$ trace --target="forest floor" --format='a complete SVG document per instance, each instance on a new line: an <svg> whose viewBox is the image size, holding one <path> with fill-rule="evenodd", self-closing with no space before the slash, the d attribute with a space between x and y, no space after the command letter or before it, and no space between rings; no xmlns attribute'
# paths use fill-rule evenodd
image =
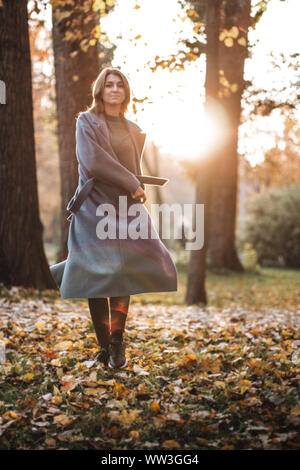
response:
<svg viewBox="0 0 300 470"><path fill-rule="evenodd" d="M40 292L30 289L0 287L0 339L6 344L6 362L0 365L0 449L176 449L300 449L300 273L296 271L266 269L258 275L208 274L207 287L210 301L206 307L184 305L184 281L186 274L179 269L179 290L175 293L132 296L125 334L126 352L128 363L125 369L113 370L93 362L98 350L86 300L62 300L56 291Z"/></svg>

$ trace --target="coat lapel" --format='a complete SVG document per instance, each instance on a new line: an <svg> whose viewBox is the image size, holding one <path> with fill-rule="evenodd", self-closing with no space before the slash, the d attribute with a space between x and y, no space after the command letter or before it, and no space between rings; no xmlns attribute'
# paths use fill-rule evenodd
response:
<svg viewBox="0 0 300 470"><path fill-rule="evenodd" d="M146 134L136 129L134 125L128 120L124 118L125 123L127 127L133 141L135 147L136 153L137 154L139 159L141 158L143 150L146 137Z"/></svg>

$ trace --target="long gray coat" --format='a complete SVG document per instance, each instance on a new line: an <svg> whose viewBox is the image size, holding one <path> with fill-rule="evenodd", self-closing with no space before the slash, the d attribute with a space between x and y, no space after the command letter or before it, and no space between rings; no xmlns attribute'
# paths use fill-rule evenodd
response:
<svg viewBox="0 0 300 470"><path fill-rule="evenodd" d="M72 298L111 297L151 292L177 291L177 272L168 250L162 242L153 224L149 213L144 205L135 200L131 196L141 184L134 174L121 164L114 152L110 140L108 128L103 114L96 115L89 111L79 114L76 125L76 154L78 162L79 181L75 194L68 204L67 209L71 211L68 239L68 255L67 260L49 267L63 299ZM147 221L148 238L118 238L119 229L127 229L131 221L137 217L139 213L133 216L127 215L127 222L123 216L119 216L119 196L127 196L127 207L138 203L141 214L145 216ZM104 216L106 221L111 220L111 215L96 213L97 207L105 202L113 205L117 215L113 223L117 230L117 237L104 239L97 236L96 226ZM134 122L124 119L135 145L137 174L142 174L141 163L146 136Z"/></svg>

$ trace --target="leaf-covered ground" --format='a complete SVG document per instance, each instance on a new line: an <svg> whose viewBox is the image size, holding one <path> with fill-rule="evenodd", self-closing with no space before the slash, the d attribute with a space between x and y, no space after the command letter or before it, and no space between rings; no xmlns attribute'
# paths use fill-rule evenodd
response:
<svg viewBox="0 0 300 470"><path fill-rule="evenodd" d="M0 298L0 339L6 343L6 363L0 365L0 449L300 449L300 307L244 308L238 305L225 308L210 306L205 309L195 306L156 304L133 302L130 306L125 335L128 364L125 369L111 370L93 362L98 349L86 302L62 301L58 296L38 298L33 291L13 288Z"/></svg>

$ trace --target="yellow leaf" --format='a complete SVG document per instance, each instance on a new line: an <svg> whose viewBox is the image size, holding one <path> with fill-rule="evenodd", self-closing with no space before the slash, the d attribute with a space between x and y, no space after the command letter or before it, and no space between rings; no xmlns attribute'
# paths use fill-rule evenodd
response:
<svg viewBox="0 0 300 470"><path fill-rule="evenodd" d="M93 333L91 333L87 335L86 338L87 339L92 341L96 341L96 335Z"/></svg>
<svg viewBox="0 0 300 470"><path fill-rule="evenodd" d="M62 398L58 396L54 396L52 399L52 401L56 404L61 404L63 400L62 399Z"/></svg>
<svg viewBox="0 0 300 470"><path fill-rule="evenodd" d="M207 359L202 359L200 366L202 370L208 370L214 373L215 373L219 372L220 366L220 360L211 361Z"/></svg>
<svg viewBox="0 0 300 470"><path fill-rule="evenodd" d="M3 414L2 413L2 418L4 421L8 421L12 419L19 419L20 417L18 414L13 411L8 411Z"/></svg>
<svg viewBox="0 0 300 470"><path fill-rule="evenodd" d="M229 31L230 36L234 38L237 38L239 34L239 28L237 26L233 26Z"/></svg>
<svg viewBox="0 0 300 470"><path fill-rule="evenodd" d="M247 365L252 369L257 368L255 367L260 367L261 365L261 361L258 360L254 358L252 358L248 360Z"/></svg>
<svg viewBox="0 0 300 470"><path fill-rule="evenodd" d="M122 395L126 395L128 392L128 391L125 386L125 385L121 383L115 382L113 392L116 398L118 398L122 396Z"/></svg>
<svg viewBox="0 0 300 470"><path fill-rule="evenodd" d="M238 91L238 84L234 83L230 85L230 90L234 93Z"/></svg>
<svg viewBox="0 0 300 470"><path fill-rule="evenodd" d="M58 351L60 351L71 350L73 345L72 341L62 341L64 342L60 342L55 345L54 344L53 350Z"/></svg>
<svg viewBox="0 0 300 470"><path fill-rule="evenodd" d="M115 381L111 379L112 380L105 381L101 379L100 378L97 382L98 384L106 386L113 386L115 383Z"/></svg>
<svg viewBox="0 0 300 470"><path fill-rule="evenodd" d="M215 385L222 388L225 388L226 386L225 382L221 381L215 381Z"/></svg>
<svg viewBox="0 0 300 470"><path fill-rule="evenodd" d="M238 385L243 386L252 386L252 383L248 380L240 380L238 383Z"/></svg>
<svg viewBox="0 0 300 470"><path fill-rule="evenodd" d="M59 396L60 395L60 391L54 384L53 387L53 391L54 395Z"/></svg>
<svg viewBox="0 0 300 470"><path fill-rule="evenodd" d="M85 388L84 393L88 395L97 395L99 393L105 392L106 390L106 389L102 387L103 388Z"/></svg>
<svg viewBox="0 0 300 470"><path fill-rule="evenodd" d="M192 364L196 363L198 360L197 356L194 354L190 354L185 356L185 360L187 363Z"/></svg>
<svg viewBox="0 0 300 470"><path fill-rule="evenodd" d="M72 423L73 419L70 417L64 414L59 415L55 416L53 422L54 424L58 424L62 426L67 426Z"/></svg>
<svg viewBox="0 0 300 470"><path fill-rule="evenodd" d="M238 42L239 45L246 47L247 43L246 44L246 39L244 37L240 37L242 38L239 38L237 42Z"/></svg>
<svg viewBox="0 0 300 470"><path fill-rule="evenodd" d="M22 376L22 380L26 382L30 382L30 381L34 380L34 374L32 373L28 373Z"/></svg>
<svg viewBox="0 0 300 470"><path fill-rule="evenodd" d="M133 430L131 432L130 430L129 436L134 440L138 440L139 438L139 431Z"/></svg>
<svg viewBox="0 0 300 470"><path fill-rule="evenodd" d="M134 422L140 418L139 414L143 411L139 410L125 410L124 408L120 414L118 411L113 410L108 413L109 417L116 421L117 420L118 421L125 427L129 426Z"/></svg>
<svg viewBox="0 0 300 470"><path fill-rule="evenodd" d="M233 45L233 39L231 37L227 37L226 39L225 37L224 43L226 47L232 47Z"/></svg>
<svg viewBox="0 0 300 470"><path fill-rule="evenodd" d="M93 5L93 9L94 11L101 10L105 10L105 1L101 0L94 0Z"/></svg>
<svg viewBox="0 0 300 470"><path fill-rule="evenodd" d="M167 440L163 442L162 447L166 449L174 449L176 450L181 448L179 443L177 441L171 440Z"/></svg>
<svg viewBox="0 0 300 470"><path fill-rule="evenodd" d="M229 83L227 79L223 76L222 75L219 79L220 85L221 83L224 87L228 87L229 85Z"/></svg>

